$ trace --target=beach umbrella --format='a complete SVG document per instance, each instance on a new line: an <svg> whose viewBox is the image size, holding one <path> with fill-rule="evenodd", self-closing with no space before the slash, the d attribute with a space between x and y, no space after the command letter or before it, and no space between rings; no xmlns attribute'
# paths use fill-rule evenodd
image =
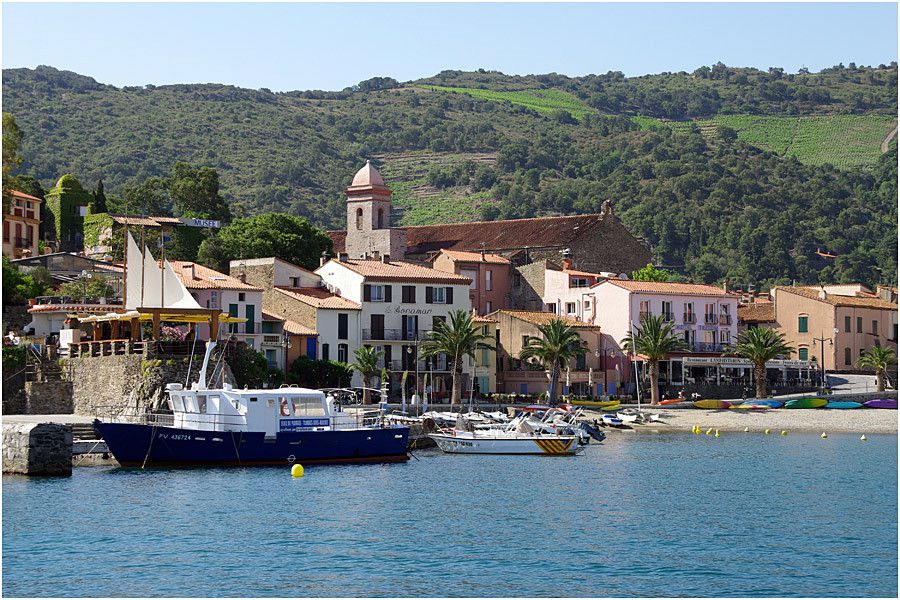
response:
<svg viewBox="0 0 900 600"><path fill-rule="evenodd" d="M590 388L593 388L593 372L592 368L589 368L588 379L588 384Z"/></svg>
<svg viewBox="0 0 900 600"><path fill-rule="evenodd" d="M566 372L566 394L570 393L571 384L570 381L570 367L567 367Z"/></svg>

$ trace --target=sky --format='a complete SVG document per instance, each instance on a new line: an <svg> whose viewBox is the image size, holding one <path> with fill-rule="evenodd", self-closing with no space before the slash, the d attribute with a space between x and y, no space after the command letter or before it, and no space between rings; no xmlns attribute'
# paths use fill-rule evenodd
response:
<svg viewBox="0 0 900 600"><path fill-rule="evenodd" d="M473 70L480 68L514 74L555 72L571 76L619 71L631 76L693 69L720 61L730 66L781 67L792 73L803 67L815 71L841 62L874 65L898 60L898 7L893 3L623 4L236 4L86 4L2 3L2 66L6 68L48 65L82 74L114 86L183 83L218 83L280 91L316 89L336 91L377 75L404 81L430 76L446 69Z"/></svg>

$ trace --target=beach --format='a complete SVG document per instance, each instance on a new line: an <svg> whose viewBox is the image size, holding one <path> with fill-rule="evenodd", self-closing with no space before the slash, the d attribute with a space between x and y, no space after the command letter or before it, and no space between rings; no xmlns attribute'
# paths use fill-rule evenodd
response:
<svg viewBox="0 0 900 600"><path fill-rule="evenodd" d="M713 428L722 431L743 431L746 426L752 431L763 431L768 428L774 432L786 431L827 432L898 434L898 411L881 409L852 409L848 410L810 409L774 409L763 411L719 410L705 410L692 408L680 409L645 407L646 412L660 414L660 421L646 425L634 425L634 431L645 432L689 432L697 424L703 429Z"/></svg>

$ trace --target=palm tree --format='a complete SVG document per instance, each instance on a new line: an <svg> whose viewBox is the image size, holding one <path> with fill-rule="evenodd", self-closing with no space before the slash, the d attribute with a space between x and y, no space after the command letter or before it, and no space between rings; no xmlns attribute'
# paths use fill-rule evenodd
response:
<svg viewBox="0 0 900 600"><path fill-rule="evenodd" d="M550 380L548 392L548 401L551 406L556 406L557 386L561 370L570 360L586 353L585 343L576 331L562 320L554 317L544 325L539 325L538 329L542 337L529 337L527 346L519 353L522 360L537 359L544 367L550 371Z"/></svg>
<svg viewBox="0 0 900 600"><path fill-rule="evenodd" d="M660 398L658 382L659 376L659 361L664 359L669 353L686 349L686 344L674 331L674 322L665 320L663 315L655 315L649 314L642 317L639 326L622 340L623 349L634 354L641 354L647 358L649 370L651 406L658 404Z"/></svg>
<svg viewBox="0 0 900 600"><path fill-rule="evenodd" d="M455 403L461 402L461 389L459 385L459 378L462 372L464 358L469 355L474 361L476 349L484 348L494 350L493 346L485 341L491 337L482 333L482 327L474 322L472 313L462 310L457 310L449 314L449 323L442 321L437 323L432 331L429 331L420 346L420 355L427 358L444 354L451 362L452 383L451 406Z"/></svg>
<svg viewBox="0 0 900 600"><path fill-rule="evenodd" d="M371 378L379 371L378 363L384 353L371 346L363 346L355 351L355 362L350 367L360 373L363 379L363 404L369 404L369 391L368 387L371 382Z"/></svg>
<svg viewBox="0 0 900 600"><path fill-rule="evenodd" d="M877 345L876 345L862 353L857 362L857 366L864 368L874 368L876 377L876 392L884 392L884 375L890 365L897 362L896 354L893 350Z"/></svg>
<svg viewBox="0 0 900 600"><path fill-rule="evenodd" d="M785 340L784 335L768 328L756 327L740 333L737 338L737 342L730 353L750 360L754 365L754 373L756 393L756 398L761 399L766 398L766 362L780 356L788 356L795 350Z"/></svg>

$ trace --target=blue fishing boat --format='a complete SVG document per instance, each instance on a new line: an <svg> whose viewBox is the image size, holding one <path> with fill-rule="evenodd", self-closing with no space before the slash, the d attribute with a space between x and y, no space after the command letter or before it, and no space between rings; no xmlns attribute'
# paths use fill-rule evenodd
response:
<svg viewBox="0 0 900 600"><path fill-rule="evenodd" d="M187 390L180 384L167 384L167 400L171 413L157 415L148 423L94 422L94 426L117 461L127 467L178 466L198 465L223 466L277 465L327 463L394 462L407 461L408 426L385 424L379 413L367 413L360 407L346 408L323 391L293 387L270 389L234 389L229 385L213 389L206 388L206 370L215 342L208 342L203 364L197 381Z"/></svg>

